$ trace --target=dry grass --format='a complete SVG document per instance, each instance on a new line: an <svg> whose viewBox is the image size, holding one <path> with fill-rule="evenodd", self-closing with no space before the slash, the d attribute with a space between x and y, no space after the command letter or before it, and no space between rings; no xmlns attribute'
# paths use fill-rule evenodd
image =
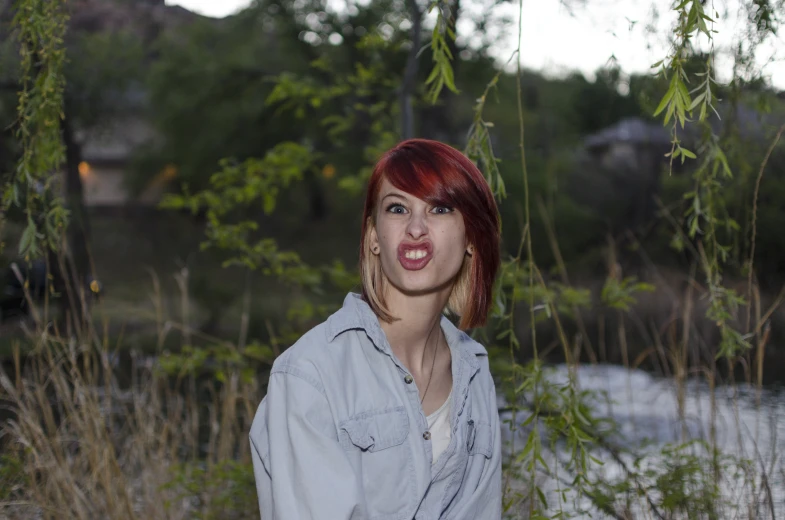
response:
<svg viewBox="0 0 785 520"><path fill-rule="evenodd" d="M258 514L247 433L262 394L258 381L242 382L238 371L227 371L224 384L193 374L164 374L154 359L132 356L131 366L116 366L116 356L90 325L68 339L53 333L41 317L27 339L34 345L33 352L23 360L17 344L13 370L0 372L0 401L11 416L0 425L0 445L3 455L0 464L0 514L1 518L147 519L214 518L256 518ZM159 338L163 338L174 326L159 315Z"/></svg>

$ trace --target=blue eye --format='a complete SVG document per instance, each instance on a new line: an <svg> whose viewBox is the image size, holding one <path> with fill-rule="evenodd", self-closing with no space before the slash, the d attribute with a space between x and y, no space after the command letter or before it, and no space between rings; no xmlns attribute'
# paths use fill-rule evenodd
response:
<svg viewBox="0 0 785 520"><path fill-rule="evenodd" d="M393 203L388 206L386 211L387 211L394 214L404 214L406 211L404 207L401 204L397 203Z"/></svg>
<svg viewBox="0 0 785 520"><path fill-rule="evenodd" d="M438 214L446 214L450 213L454 210L453 209L445 206L437 206L432 209L432 212Z"/></svg>

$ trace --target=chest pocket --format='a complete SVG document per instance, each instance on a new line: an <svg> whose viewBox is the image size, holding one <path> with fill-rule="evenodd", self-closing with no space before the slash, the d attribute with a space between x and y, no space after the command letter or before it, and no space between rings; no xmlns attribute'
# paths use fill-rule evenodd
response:
<svg viewBox="0 0 785 520"><path fill-rule="evenodd" d="M414 483L415 479L412 450L406 441L409 436L409 420L406 409L403 406L364 412L339 423L339 441L351 460L358 478L361 479L369 516L373 520L398 520L412 516L416 503Z"/></svg>
<svg viewBox="0 0 785 520"><path fill-rule="evenodd" d="M487 422L471 419L468 421L467 442L467 448L470 455L475 455L479 454L483 455L487 458L491 458L493 450L493 434L491 424Z"/></svg>

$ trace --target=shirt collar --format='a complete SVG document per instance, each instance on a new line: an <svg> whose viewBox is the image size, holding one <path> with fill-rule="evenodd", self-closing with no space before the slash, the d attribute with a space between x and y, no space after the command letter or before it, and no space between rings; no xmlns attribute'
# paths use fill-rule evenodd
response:
<svg viewBox="0 0 785 520"><path fill-rule="evenodd" d="M377 348L388 355L392 354L384 333L374 312L358 293L348 293L344 301L342 308L329 317L326 324L328 341L333 342L337 336L349 330L363 329ZM442 316L441 323L448 344L453 352L458 352L471 367L477 370L480 365L477 356L487 356L487 350L467 334L456 327L446 316Z"/></svg>

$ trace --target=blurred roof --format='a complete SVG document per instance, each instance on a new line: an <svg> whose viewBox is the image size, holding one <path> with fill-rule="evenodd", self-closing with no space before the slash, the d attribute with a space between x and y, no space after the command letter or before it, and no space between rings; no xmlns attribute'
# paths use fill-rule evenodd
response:
<svg viewBox="0 0 785 520"><path fill-rule="evenodd" d="M661 124L651 123L639 118L626 118L613 125L587 137L584 142L586 147L590 149L603 147L613 143L617 143L624 142L638 144L650 144L661 145L670 143L670 139L669 132Z"/></svg>
<svg viewBox="0 0 785 520"><path fill-rule="evenodd" d="M111 32L129 30L147 42L162 32L179 27L200 19L221 23L221 20L208 18L178 6L165 5L165 0L69 0L66 4L69 14L69 34L80 33ZM14 15L13 0L0 0L0 37L6 38L10 29L10 23Z"/></svg>
<svg viewBox="0 0 785 520"><path fill-rule="evenodd" d="M135 0L131 1L105 0L71 0L68 4L71 17L71 30L79 32L91 32L114 31L129 29L137 33L142 37L148 37L159 30L168 29L192 22L203 17L178 6L171 6L165 5L165 0Z"/></svg>
<svg viewBox="0 0 785 520"><path fill-rule="evenodd" d="M180 28L200 20L206 20L211 23L221 23L220 19L214 20L192 12L179 6L166 5L164 0L69 0L67 6L70 16L69 33L112 33L128 31L137 36L147 46L163 33L177 32ZM120 164L127 162L136 148L156 138L155 130L143 117L147 93L141 85L131 84L121 92L108 92L107 95L125 107L125 114L116 114L103 120L93 127L77 129L76 138L82 146L82 158L89 163ZM128 115L129 110L137 113Z"/></svg>
<svg viewBox="0 0 785 520"><path fill-rule="evenodd" d="M107 124L85 130L77 131L76 139L82 144L82 159L90 163L122 163L128 160L136 148L154 139L156 135L150 124L140 117L127 117L113 120Z"/></svg>
<svg viewBox="0 0 785 520"><path fill-rule="evenodd" d="M764 113L742 103L734 105L728 102L721 101L716 104L717 113L711 111L708 115L707 119L715 134L721 133L725 125L733 118L732 124L736 127L741 137L751 142L762 142L767 140L783 121L782 115ZM625 118L615 124L585 138L584 143L587 150L594 150L605 147L613 143L623 143L659 145L667 145L671 143L670 131L671 125L666 127L658 122L650 122L640 118ZM688 123L683 130L679 130L680 139L684 142L693 142L701 138L701 129L699 125Z"/></svg>

